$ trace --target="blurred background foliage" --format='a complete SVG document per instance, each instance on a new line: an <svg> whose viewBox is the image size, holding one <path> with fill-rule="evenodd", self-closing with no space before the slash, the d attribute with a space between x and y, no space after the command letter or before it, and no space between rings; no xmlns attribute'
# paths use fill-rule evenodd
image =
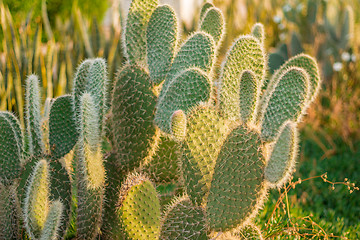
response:
<svg viewBox="0 0 360 240"><path fill-rule="evenodd" d="M303 51L313 56L318 60L323 80L323 86L318 98L310 107L307 115L301 125L302 145L299 151L298 167L292 184L278 191L273 191L262 213L257 220L268 238L281 239L297 239L302 238L329 239L336 237L344 239L360 239L360 192L354 190L353 182L357 187L360 182L360 0L213 0L214 5L223 10L227 23L227 33L222 45L219 66L234 39L249 32L252 25L257 22L263 22L266 32L266 50L269 54L269 76L285 60ZM109 78L113 79L117 69L124 64L121 42L121 20L126 14L122 0L117 1L95 0L37 0L33 1L13 0L0 0L0 110L11 110L22 117L23 113L24 82L27 75L34 73L41 77L42 97L54 97L70 92L75 68L83 59L91 57L105 57L109 66ZM197 25L198 15L190 19L181 19L185 22L182 26L184 33L190 33ZM193 7L198 9L200 0L186 0L191 5L177 4L177 12L186 11Z"/></svg>

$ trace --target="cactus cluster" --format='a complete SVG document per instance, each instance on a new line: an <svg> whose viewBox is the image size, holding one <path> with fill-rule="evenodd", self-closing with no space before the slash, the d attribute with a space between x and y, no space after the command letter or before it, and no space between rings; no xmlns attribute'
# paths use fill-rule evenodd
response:
<svg viewBox="0 0 360 240"><path fill-rule="evenodd" d="M254 25L250 34L238 37L228 53L218 75L218 52L225 31L224 18L220 10L209 3L203 4L197 30L182 42L179 32L178 21L173 9L167 5L158 6L157 0L132 0L125 28L124 47L128 61L118 72L108 101L108 80L105 60L99 58L84 60L75 73L73 94L47 100L41 115L38 81L36 75L29 76L26 87L26 131L23 131L17 118L8 112L0 112L0 227L0 239L17 239L21 233L32 239L55 239L68 237L74 233L78 239L153 239L230 239L262 238L260 229L251 222L265 200L269 189L283 186L292 174L296 161L298 140L297 125L310 103L316 96L321 82L316 62L305 54L296 56L285 63L264 86L267 70L267 59L264 47L264 26L259 23ZM71 222L75 223L76 228L69 228Z"/></svg>

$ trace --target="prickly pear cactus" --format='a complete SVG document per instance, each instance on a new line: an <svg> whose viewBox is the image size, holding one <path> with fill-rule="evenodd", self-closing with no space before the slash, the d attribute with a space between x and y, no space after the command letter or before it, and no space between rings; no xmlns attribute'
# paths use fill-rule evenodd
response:
<svg viewBox="0 0 360 240"><path fill-rule="evenodd" d="M192 104L192 93L199 98L202 94L202 81L192 81L192 85L186 83L186 79L176 86L176 81L182 74L172 80L166 79L156 107L155 122L162 131L171 135L179 143L181 174L187 196L188 204L201 209L205 212L204 230L211 236L217 232L228 232L243 226L255 216L265 200L269 188L281 186L288 181L295 164L297 144L296 125L304 114L308 105L316 96L320 82L316 62L310 57L303 54L285 64L274 75L264 94L262 92L267 63L264 48L264 30L262 24L257 24L253 27L251 35L245 35L236 40L226 57L220 78L217 98L218 106L214 106L206 99ZM176 226L171 221L177 218L171 214L176 214L181 218L181 211L174 213L170 211L171 219L165 218L161 236L183 236L182 227ZM243 239L240 233L233 235L234 239ZM260 239L260 233L256 231L252 235ZM206 10L202 19L206 22ZM186 104L182 104L182 99L186 99ZM191 224L191 220L184 220Z"/></svg>
<svg viewBox="0 0 360 240"><path fill-rule="evenodd" d="M160 230L160 218L161 214L160 207L160 203L155 189L149 179L141 175L132 173L127 178L120 190L119 202L117 211L120 219L121 227L124 233L125 239L147 239L151 240L159 238Z"/></svg>
<svg viewBox="0 0 360 240"><path fill-rule="evenodd" d="M265 200L269 189L282 186L288 181L295 167L298 143L297 125L309 105L316 97L320 84L319 72L316 61L303 53L284 63L273 75L268 84L264 86L267 62L264 46L265 37L263 24L254 24L250 35L240 36L233 44L221 66L219 78L215 80L219 49L225 31L224 18L220 10L206 2L201 9L198 30L186 38L180 38L175 11L168 5L159 6L155 0L133 0L125 23L124 46L128 62L118 72L111 93L111 107L107 106L108 85L106 64L103 59L89 59L81 63L75 75L72 94L46 100L42 119L37 76L28 77L26 93L26 136L24 137L18 120L10 113L0 111L0 239L17 239L22 232L26 239L55 239L59 238L96 239L261 239L261 230L251 223Z"/></svg>

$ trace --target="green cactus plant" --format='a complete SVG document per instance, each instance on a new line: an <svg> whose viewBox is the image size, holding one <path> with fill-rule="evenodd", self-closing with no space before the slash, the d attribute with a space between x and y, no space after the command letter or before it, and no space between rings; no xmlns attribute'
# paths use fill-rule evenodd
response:
<svg viewBox="0 0 360 240"><path fill-rule="evenodd" d="M260 230L251 223L265 200L270 188L280 187L288 181L295 166L297 151L297 124L319 91L320 79L316 61L307 55L301 54L284 63L265 86L267 60L264 48L265 37L263 24L254 24L250 35L238 37L223 62L219 79L215 81L215 70L219 47L224 31L224 21L221 11L206 2L201 11L199 30L186 38L179 48L177 22L173 9L166 5L158 7L155 0L133 0L126 24L124 44L128 62L120 69L113 86L110 111L107 106L107 89L108 85L106 63L101 59L91 59L83 61L75 74L73 94L46 101L42 129L37 81L35 75L29 78L27 89L27 131L30 144L24 147L22 130L17 119L10 113L0 112L0 193L0 216L9 215L10 219L0 219L0 226L5 226L0 235L15 239L24 226L17 209L21 206L17 198L25 199L22 208L27 237L34 239L71 238L66 235L70 225L73 236L79 239L218 239L262 239ZM156 189L173 188L167 196L159 194ZM167 207L162 203L173 197ZM24 184L27 192L22 193Z"/></svg>

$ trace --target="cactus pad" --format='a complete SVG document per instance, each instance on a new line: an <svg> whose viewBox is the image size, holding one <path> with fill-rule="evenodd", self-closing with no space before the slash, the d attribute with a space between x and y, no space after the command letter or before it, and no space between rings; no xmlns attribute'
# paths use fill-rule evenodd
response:
<svg viewBox="0 0 360 240"><path fill-rule="evenodd" d="M252 120L255 116L258 99L258 82L253 72L249 71L245 71L241 74L240 89L239 101L240 111L240 119L245 123Z"/></svg>
<svg viewBox="0 0 360 240"><path fill-rule="evenodd" d="M289 121L284 123L279 132L269 159L265 168L265 179L275 186L280 187L288 180L290 176L295 165L295 160L297 152L297 148L298 144L297 139L297 133L296 124Z"/></svg>
<svg viewBox="0 0 360 240"><path fill-rule="evenodd" d="M222 145L226 138L228 131L228 127L215 109L205 106L199 106L190 113L187 122L187 133L185 141L182 145L181 168L186 190L193 204L201 205L204 196L209 190L210 185L216 161Z"/></svg>
<svg viewBox="0 0 360 240"><path fill-rule="evenodd" d="M149 76L142 68L136 66L126 65L120 72L117 78L112 96L112 131L114 136L114 149L122 166L129 170L139 166L142 161L148 157L153 147L156 136L156 130L153 123L155 106L156 102L156 97L153 92Z"/></svg>
<svg viewBox="0 0 360 240"><path fill-rule="evenodd" d="M215 48L213 39L209 34L201 32L197 32L192 35L186 40L177 53L164 83L161 90L160 97L163 96L174 79L176 79L177 75L181 73L191 67L195 67L200 69L207 74L209 73L213 65L214 56L214 52Z"/></svg>
<svg viewBox="0 0 360 240"><path fill-rule="evenodd" d="M205 15L205 14L209 8L215 7L214 6L212 3L208 2L207 2L203 4L200 11L200 21L202 20Z"/></svg>
<svg viewBox="0 0 360 240"><path fill-rule="evenodd" d="M158 4L158 0L132 0L128 14L126 22L125 33L124 32L125 38L125 54L130 62L131 64L137 63L141 63L146 61L146 30L151 16L153 12L156 8Z"/></svg>
<svg viewBox="0 0 360 240"><path fill-rule="evenodd" d="M265 104L266 107L263 113L261 128L262 130L262 138L266 141L273 141L277 133L284 122L288 120L296 122L299 120L304 113L308 104L308 99L310 88L308 74L303 69L295 67L290 67L283 75L279 77L278 83L274 85L274 90L268 98Z"/></svg>
<svg viewBox="0 0 360 240"><path fill-rule="evenodd" d="M261 151L261 142L260 135L256 132L245 128L240 125L231 132L222 147L215 167L212 181L206 207L208 221L211 230L218 231L224 231L229 230L242 224L254 216L264 198L265 193L264 174L264 169L265 161Z"/></svg>
<svg viewBox="0 0 360 240"><path fill-rule="evenodd" d="M49 209L49 210L44 227L41 234L40 240L53 240L58 239L58 233L59 227L61 224L62 217L63 207L62 203L59 201L54 201L51 205Z"/></svg>
<svg viewBox="0 0 360 240"><path fill-rule="evenodd" d="M200 26L200 30L209 34L213 37L216 47L220 44L223 37L225 33L225 24L224 17L222 13L218 8L212 7L208 9L207 10L201 21Z"/></svg>
<svg viewBox="0 0 360 240"><path fill-rule="evenodd" d="M178 110L182 110L186 114L195 106L202 102L206 102L210 99L211 86L210 82L208 78L204 72L199 69L193 68L183 72L175 79L170 83L166 92L161 92L158 103L156 107L155 122L159 128L163 131L167 133L171 133L171 118L174 112Z"/></svg>
<svg viewBox="0 0 360 240"><path fill-rule="evenodd" d="M175 53L177 45L178 39L178 24L176 16L174 11L169 5L164 5L156 8L151 17L148 25L146 34L147 40L147 63L148 63L151 81L155 84L158 84L165 80L167 74L171 66Z"/></svg>
<svg viewBox="0 0 360 240"><path fill-rule="evenodd" d="M193 206L191 200L186 196L182 197L174 200L168 207L164 217L164 221L162 225L160 240L176 239L180 240L193 239L207 239L207 228L205 222L205 217L203 211L200 207Z"/></svg>
<svg viewBox="0 0 360 240"><path fill-rule="evenodd" d="M40 160L34 169L28 185L26 195L24 207L24 213L25 217L24 219L25 225L27 232L32 239L37 239L40 235L45 223L49 208L49 189L50 185L49 178L49 168L46 160Z"/></svg>
<svg viewBox="0 0 360 240"><path fill-rule="evenodd" d="M257 80L257 87L261 89L266 68L265 59L265 55L262 44L253 36L247 35L239 38L232 47L227 56L222 72L220 87L219 103L221 112L225 118L232 120L240 119L239 98L240 94L241 76L244 70L252 71Z"/></svg>
<svg viewBox="0 0 360 240"><path fill-rule="evenodd" d="M105 170L103 164L101 149L99 121L98 109L97 109L92 97L89 93L84 93L81 99L81 124L78 153L79 157L77 164L78 184L78 192L77 197L78 201L77 218L77 231L79 239L95 239L100 230L103 205L103 197L105 177Z"/></svg>
<svg viewBox="0 0 360 240"><path fill-rule="evenodd" d="M251 32L253 36L257 38L261 44L264 44L265 38L265 32L263 24L259 23L256 23L252 28Z"/></svg>
<svg viewBox="0 0 360 240"><path fill-rule="evenodd" d="M5 112L0 112L0 183L7 185L11 184L15 178L16 179L19 176L21 168L22 148L22 135L19 122L12 114Z"/></svg>
<svg viewBox="0 0 360 240"><path fill-rule="evenodd" d="M72 150L77 141L78 137L78 132L76 128L75 115L73 108L72 97L69 95L58 97L52 104L50 109L49 122L49 141L51 154L51 158L58 159L64 156Z"/></svg>
<svg viewBox="0 0 360 240"><path fill-rule="evenodd" d="M158 239L160 232L160 219L161 215L160 208L160 202L155 189L151 182L144 176L136 174L130 174L120 190L120 195L118 212L122 228L126 236L126 239L130 239L134 240L139 239L150 239L148 240Z"/></svg>
<svg viewBox="0 0 360 240"><path fill-rule="evenodd" d="M321 86L320 74L319 71L318 66L315 59L305 54L300 54L291 58L282 65L281 68L276 71L272 77L270 81L268 89L264 94L264 96L267 96L273 89L274 85L278 80L284 73L286 70L292 67L297 67L301 68L305 70L309 76L309 81L311 86L310 91L310 95L309 100L312 101L314 100Z"/></svg>
<svg viewBox="0 0 360 240"><path fill-rule="evenodd" d="M25 96L26 102L26 117L27 131L29 143L29 150L31 154L38 155L45 149L42 138L41 126L40 103L40 96L39 81L37 75L30 75L26 80L26 92Z"/></svg>
<svg viewBox="0 0 360 240"><path fill-rule="evenodd" d="M181 141L185 138L186 132L186 117L185 113L182 110L178 110L174 112L171 117L171 132L172 136L174 136L176 140Z"/></svg>

